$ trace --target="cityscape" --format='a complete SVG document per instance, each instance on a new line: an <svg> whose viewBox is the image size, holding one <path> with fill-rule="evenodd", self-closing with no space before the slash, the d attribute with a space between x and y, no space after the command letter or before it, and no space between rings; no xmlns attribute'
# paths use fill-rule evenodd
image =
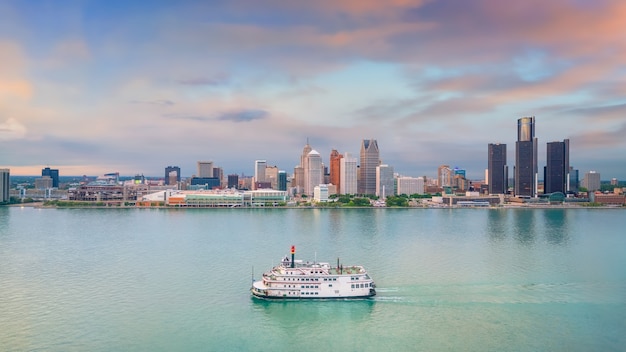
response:
<svg viewBox="0 0 626 352"><path fill-rule="evenodd" d="M465 169L444 164L438 167L436 177L403 175L394 172L394 166L384 163L377 139L363 139L358 157L348 152L341 153L333 148L326 164L322 155L307 142L302 151L299 164L292 170L285 170L264 160L254 160L254 175L248 176L229 173L212 161L198 161L196 173L183 179L180 166L165 166L163 177L147 177L142 174L124 178L117 172L106 173L94 179L84 176L64 184L60 184L60 170L46 167L33 183L10 183L10 169L0 169L0 201L4 203L22 203L25 199L43 201L47 204L64 205L85 205L94 204L114 206L235 207L262 206L310 205L325 206L332 205L387 206L391 205L416 206L501 206L505 204L550 204L577 203L619 206L626 205L625 187L614 177L604 188L601 184L601 173L592 169L582 174L570 162L570 139L545 143L546 164L541 171L538 164L539 144L536 134L536 120L534 116L518 118L517 123L517 139L514 146L515 160L510 174L507 158L507 144L490 142L487 147L487 164L484 180L467 179ZM420 198L420 202L408 202L412 198Z"/></svg>

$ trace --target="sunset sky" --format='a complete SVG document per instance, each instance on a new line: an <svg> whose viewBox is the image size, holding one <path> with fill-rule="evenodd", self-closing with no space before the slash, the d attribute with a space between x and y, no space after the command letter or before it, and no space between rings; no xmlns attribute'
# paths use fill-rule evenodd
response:
<svg viewBox="0 0 626 352"><path fill-rule="evenodd" d="M60 169L60 175L95 175L118 171L124 175L161 176L166 165L179 165L184 177L195 173L197 160L211 160L226 173L253 173L254 159L262 159L292 174L307 139L328 166L331 149L358 155L362 138L377 138L382 161L406 176L434 176L440 163L467 169L468 178L482 179L487 165L487 143L507 143L509 174L513 174L517 118L535 115L540 171L545 164L546 142L570 139L570 164L584 173L595 169L604 179L626 179L626 1L585 0L515 1L421 0L209 1L0 1L0 168L11 168L11 175L37 175L46 166Z"/></svg>

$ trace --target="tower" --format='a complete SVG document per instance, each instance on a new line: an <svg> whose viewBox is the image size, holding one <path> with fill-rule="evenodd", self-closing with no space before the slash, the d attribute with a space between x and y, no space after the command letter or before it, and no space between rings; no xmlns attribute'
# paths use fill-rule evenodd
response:
<svg viewBox="0 0 626 352"><path fill-rule="evenodd" d="M266 180L266 170L267 164L266 160L255 160L255 166L254 168L255 172L254 176L255 178L255 182L265 182Z"/></svg>
<svg viewBox="0 0 626 352"><path fill-rule="evenodd" d="M516 142L515 176L515 195L519 196L536 197L537 193L537 139L535 136L535 116L531 117L525 117L518 119L518 127L517 125L518 138Z"/></svg>
<svg viewBox="0 0 626 352"><path fill-rule="evenodd" d="M305 184L304 193L308 196L312 196L314 191L314 187L319 185L323 183L323 167L322 163L321 156L316 150L312 150L307 156L306 167L304 171L304 176Z"/></svg>
<svg viewBox="0 0 626 352"><path fill-rule="evenodd" d="M547 157L546 166L544 170L544 193L547 194L557 192L567 193L569 190L569 172L570 168L569 163L569 139L566 139L561 142L551 142L547 143Z"/></svg>
<svg viewBox="0 0 626 352"><path fill-rule="evenodd" d="M385 164L382 164L376 167L376 195L384 200L387 196L394 195L394 172L393 167Z"/></svg>
<svg viewBox="0 0 626 352"><path fill-rule="evenodd" d="M358 191L361 194L376 194L376 168L380 163L379 150L376 139L371 139L369 140L363 140L361 145L360 156L359 178Z"/></svg>
<svg viewBox="0 0 626 352"><path fill-rule="evenodd" d="M357 185L357 159L353 157L350 153L345 152L340 160L340 182L337 194L355 194L358 192Z"/></svg>
<svg viewBox="0 0 626 352"><path fill-rule="evenodd" d="M42 169L42 174L41 172L42 177L45 176L49 176L52 180L52 187L57 188L59 187L59 170L57 169L50 169L50 167L45 167L47 168Z"/></svg>
<svg viewBox="0 0 626 352"><path fill-rule="evenodd" d="M197 174L196 176L200 178L213 177L213 162L211 161L198 161L197 164Z"/></svg>
<svg viewBox="0 0 626 352"><path fill-rule="evenodd" d="M171 185L177 183L175 182L180 182L181 179L180 174L180 168L177 166L167 166L165 169L165 180L164 184L167 185Z"/></svg>
<svg viewBox="0 0 626 352"><path fill-rule="evenodd" d="M336 190L337 194L341 194L340 175L341 171L341 162L342 156L337 150L333 149L330 155L330 178L329 182L336 186Z"/></svg>
<svg viewBox="0 0 626 352"><path fill-rule="evenodd" d="M8 169L0 169L0 203L9 202L10 198L10 181L9 183L10 175L10 170Z"/></svg>
<svg viewBox="0 0 626 352"><path fill-rule="evenodd" d="M488 144L488 166L487 179L489 194L506 194L508 187L508 170L506 158L506 144L495 143L497 144Z"/></svg>

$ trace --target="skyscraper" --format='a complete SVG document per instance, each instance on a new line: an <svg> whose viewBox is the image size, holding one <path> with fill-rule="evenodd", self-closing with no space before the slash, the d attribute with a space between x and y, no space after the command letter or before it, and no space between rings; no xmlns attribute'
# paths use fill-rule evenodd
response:
<svg viewBox="0 0 626 352"><path fill-rule="evenodd" d="M282 170L279 170L278 173L278 182L277 189L281 191L286 191L287 189L287 175L286 171Z"/></svg>
<svg viewBox="0 0 626 352"><path fill-rule="evenodd" d="M57 188L59 187L59 170L57 169L51 169L47 167L43 169L42 170L41 176L49 176L52 180L52 187Z"/></svg>
<svg viewBox="0 0 626 352"><path fill-rule="evenodd" d="M438 168L438 176L437 185L440 187L451 187L452 185L453 174L452 170L449 165L440 165Z"/></svg>
<svg viewBox="0 0 626 352"><path fill-rule="evenodd" d="M339 189L341 190L341 194L355 194L358 192L357 183L357 159L353 157L350 153L345 152L340 160L340 184Z"/></svg>
<svg viewBox="0 0 626 352"><path fill-rule="evenodd" d="M198 161L197 164L197 174L196 176L200 178L208 178L206 177L212 178L213 176L213 162L211 161Z"/></svg>
<svg viewBox="0 0 626 352"><path fill-rule="evenodd" d="M10 198L10 181L9 183L10 175L10 170L8 169L0 169L0 203L9 202Z"/></svg>
<svg viewBox="0 0 626 352"><path fill-rule="evenodd" d="M569 139L566 139L561 142L551 142L547 143L547 161L546 166L544 169L544 194L548 194L556 192L561 192L565 194L569 191L569 172L570 168L569 163Z"/></svg>
<svg viewBox="0 0 626 352"><path fill-rule="evenodd" d="M255 182L265 182L266 180L266 170L267 164L266 160L255 160L255 166L254 168L255 172L254 176L255 178Z"/></svg>
<svg viewBox="0 0 626 352"><path fill-rule="evenodd" d="M337 194L341 194L340 177L341 160L342 156L336 149L332 149L330 156L330 177L329 182L336 186L336 190Z"/></svg>
<svg viewBox="0 0 626 352"><path fill-rule="evenodd" d="M394 172L393 167L385 164L382 164L376 167L376 195L384 200L387 196L394 195L395 191L394 178Z"/></svg>
<svg viewBox="0 0 626 352"><path fill-rule="evenodd" d="M362 143L360 153L360 165L358 170L359 176L358 192L361 194L376 194L376 168L380 163L379 150L376 139L371 139L369 140L363 140Z"/></svg>
<svg viewBox="0 0 626 352"><path fill-rule="evenodd" d="M600 174L595 171L590 171L586 173L581 186L587 188L587 191L591 192L596 191L601 189L601 181Z"/></svg>
<svg viewBox="0 0 626 352"><path fill-rule="evenodd" d="M307 138L307 142L303 149L302 153L300 157L300 164L294 168L294 179L291 185L296 188L297 193L303 192L305 188L305 182L304 178L306 167L307 158L312 149Z"/></svg>
<svg viewBox="0 0 626 352"><path fill-rule="evenodd" d="M180 182L181 179L180 174L180 168L177 166L167 166L165 169L165 185L168 185L175 184L171 181ZM174 173L173 175L171 174Z"/></svg>
<svg viewBox="0 0 626 352"><path fill-rule="evenodd" d="M498 144L488 144L488 182L487 180L488 186L489 194L506 194L508 187L508 170L506 158L506 144L496 143Z"/></svg>
<svg viewBox="0 0 626 352"><path fill-rule="evenodd" d="M537 193L537 139L535 136L535 116L531 117L525 117L518 119L518 138L516 142L515 178L515 195L520 196L535 197Z"/></svg>
<svg viewBox="0 0 626 352"><path fill-rule="evenodd" d="M314 192L314 187L323 184L323 175L324 177L321 155L316 150L312 150L307 157L306 164L306 168L304 172L305 187L304 192L307 196L312 196Z"/></svg>

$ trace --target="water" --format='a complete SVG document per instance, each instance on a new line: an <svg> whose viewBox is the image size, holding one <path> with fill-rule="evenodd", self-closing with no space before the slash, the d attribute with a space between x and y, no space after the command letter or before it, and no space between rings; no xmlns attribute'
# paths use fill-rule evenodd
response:
<svg viewBox="0 0 626 352"><path fill-rule="evenodd" d="M624 350L626 335L626 214L622 209L261 209L60 209L0 208L0 351L134 351L231 351L422 350L509 351L561 350L565 351ZM365 265L377 284L378 295L372 300L268 302L252 299L248 291L253 269L256 276L277 263L293 243L297 248L296 258L334 262Z"/></svg>

